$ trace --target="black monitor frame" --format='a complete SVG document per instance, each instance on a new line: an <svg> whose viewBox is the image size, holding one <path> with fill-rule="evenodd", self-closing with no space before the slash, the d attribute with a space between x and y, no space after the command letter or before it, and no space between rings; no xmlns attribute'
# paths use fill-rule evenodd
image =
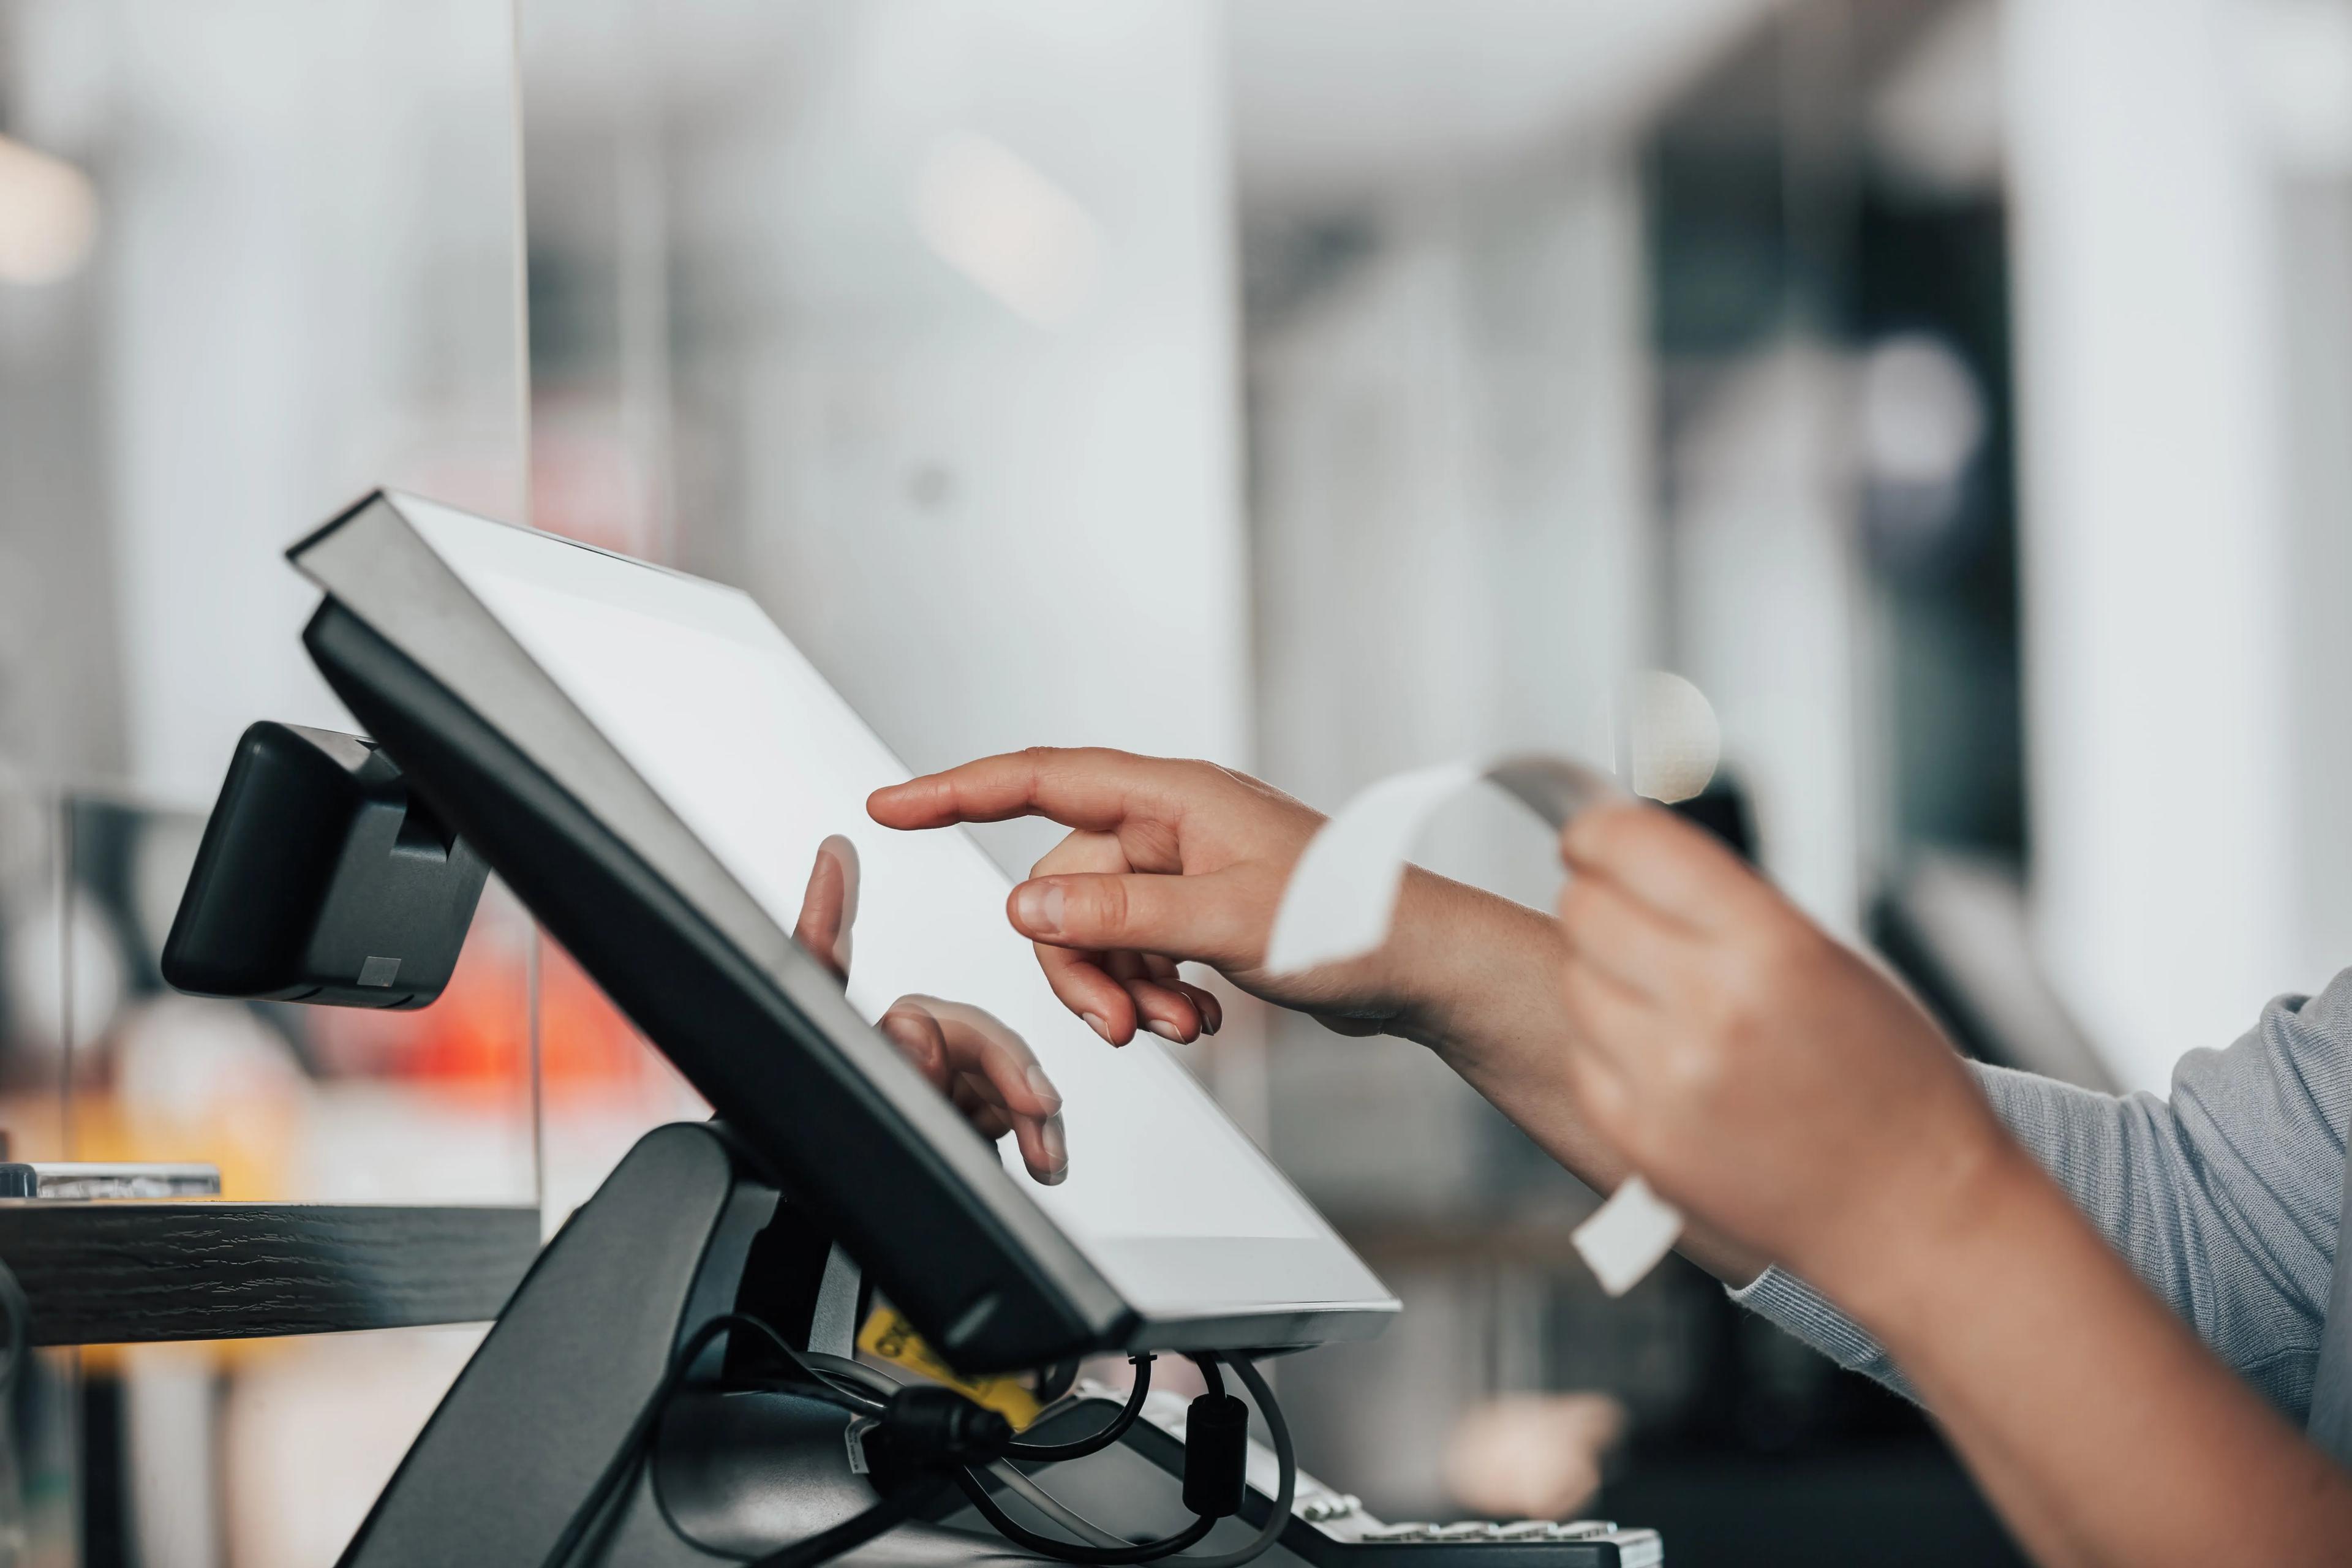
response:
<svg viewBox="0 0 2352 1568"><path fill-rule="evenodd" d="M641 1031L671 1059L793 1203L820 1220L946 1357L968 1373L1033 1367L1092 1352L1128 1349L1286 1349L1375 1334L1395 1310L1314 1303L1247 1309L1230 1315L1146 1320L1006 1175L997 1156L849 1005L831 976L788 941L758 959L504 732L334 595L331 593L304 631L304 645L329 683L437 812L463 835ZM371 569L447 573L414 538ZM390 501L372 496L289 552L297 561L338 531ZM885 1092L903 1074L919 1093Z"/></svg>

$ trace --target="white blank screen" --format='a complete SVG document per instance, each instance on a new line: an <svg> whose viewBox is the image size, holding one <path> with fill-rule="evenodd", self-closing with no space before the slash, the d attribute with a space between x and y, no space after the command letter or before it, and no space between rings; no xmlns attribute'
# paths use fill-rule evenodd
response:
<svg viewBox="0 0 2352 1568"><path fill-rule="evenodd" d="M902 834L873 824L863 805L872 790L908 777L902 765L744 594L406 500L403 507L436 553L782 930L794 927L816 847L831 833L854 841L863 869L848 998L870 1022L903 994L930 994L983 1008L1024 1036L1063 1096L1070 1169L1064 1184L1047 1187L1028 1176L1008 1135L1000 1144L1007 1170L1139 1310L1168 1316L1252 1304L1381 1300L1386 1292L1158 1042L1147 1035L1114 1050L1061 1005L1003 912L1008 879L961 829Z"/></svg>

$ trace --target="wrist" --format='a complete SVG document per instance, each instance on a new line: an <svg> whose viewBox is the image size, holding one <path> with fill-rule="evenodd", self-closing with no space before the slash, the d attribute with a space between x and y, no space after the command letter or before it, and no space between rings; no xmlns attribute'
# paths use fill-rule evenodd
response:
<svg viewBox="0 0 2352 1568"><path fill-rule="evenodd" d="M2037 1208L2066 1204L2041 1167L1994 1122L1921 1165L1916 1182L1875 1184L1879 1197L1818 1260L1800 1263L1806 1277L1883 1337L1901 1338L1905 1326L1920 1322L1940 1307L1964 1298L1969 1280L2000 1275L2000 1261Z"/></svg>
<svg viewBox="0 0 2352 1568"><path fill-rule="evenodd" d="M1388 1012L1387 1031L1453 1058L1499 1032L1521 1034L1558 1011L1557 980L1565 951L1555 921L1542 912L1418 868L1411 868L1401 895L1382 989Z"/></svg>

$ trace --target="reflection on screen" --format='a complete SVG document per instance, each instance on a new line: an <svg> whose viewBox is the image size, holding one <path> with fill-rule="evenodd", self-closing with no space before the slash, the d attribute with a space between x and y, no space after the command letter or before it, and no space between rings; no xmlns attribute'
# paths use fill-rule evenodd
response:
<svg viewBox="0 0 2352 1568"><path fill-rule="evenodd" d="M1323 1224L1152 1037L1113 1050L1061 1005L1003 911L1009 882L974 841L958 830L908 835L878 827L863 809L870 791L908 776L901 765L745 595L534 535L417 508L411 512L428 543L784 931L793 928L816 847L829 833L849 837L864 864L848 996L870 1021L903 994L927 994L982 1007L1023 1035L1062 1094L1070 1162L1066 1182L1048 1188L1026 1174L1009 1137L999 1144L1009 1173L1124 1288L1160 1296L1121 1265L1140 1240L1328 1237ZM1377 1297L1381 1288L1349 1258L1346 1288Z"/></svg>

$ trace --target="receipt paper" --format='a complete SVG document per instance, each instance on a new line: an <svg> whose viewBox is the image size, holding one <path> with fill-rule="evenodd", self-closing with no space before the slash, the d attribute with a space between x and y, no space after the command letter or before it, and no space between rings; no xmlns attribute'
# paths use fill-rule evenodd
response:
<svg viewBox="0 0 2352 1568"><path fill-rule="evenodd" d="M1411 853L1425 824L1443 803L1465 788L1483 782L1511 795L1559 830L1583 809L1624 794L1608 775L1565 757L1523 753L1486 763L1450 763L1390 776L1366 788L1332 817L1309 843L1291 876L1275 919L1265 964L1270 973L1290 973L1367 955L1382 946L1392 922ZM1572 1234L1572 1242L1606 1291L1619 1296L1645 1276L1673 1247L1682 1229L1682 1216L1635 1173Z"/></svg>

